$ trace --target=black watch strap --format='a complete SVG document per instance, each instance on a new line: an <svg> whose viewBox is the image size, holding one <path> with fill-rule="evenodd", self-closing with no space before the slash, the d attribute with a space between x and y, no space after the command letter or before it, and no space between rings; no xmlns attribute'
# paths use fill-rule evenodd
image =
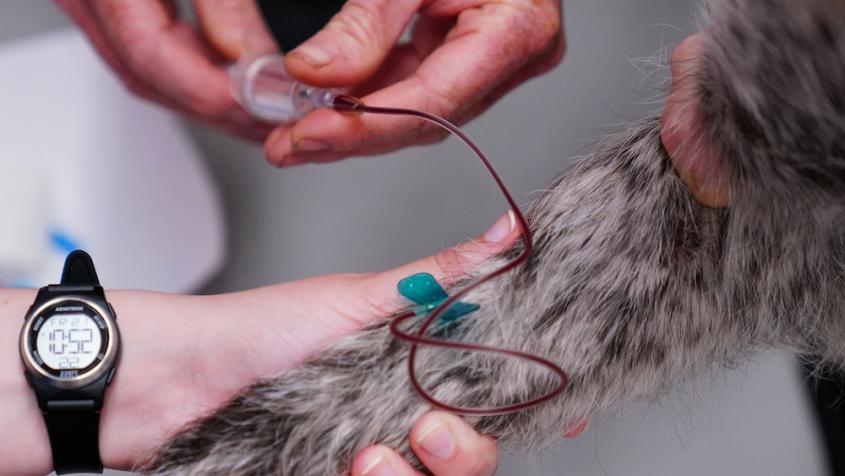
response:
<svg viewBox="0 0 845 476"><path fill-rule="evenodd" d="M70 253L66 259L61 278L60 285L79 286L99 286L99 280L91 257L85 251L77 250Z"/></svg>
<svg viewBox="0 0 845 476"><path fill-rule="evenodd" d="M45 420L51 445L54 469L57 475L80 473L102 473L103 469L99 452L99 428L100 412L94 408L94 403L90 400L67 400L49 402L49 409L43 413Z"/></svg>
<svg viewBox="0 0 845 476"><path fill-rule="evenodd" d="M80 473L102 473L103 469L99 451L99 432L100 410L94 400L87 399L49 400L43 413L51 445L54 469L57 475ZM48 286L49 291L68 292L88 291L99 288L99 280L91 257L81 249L70 253L66 259L59 286Z"/></svg>

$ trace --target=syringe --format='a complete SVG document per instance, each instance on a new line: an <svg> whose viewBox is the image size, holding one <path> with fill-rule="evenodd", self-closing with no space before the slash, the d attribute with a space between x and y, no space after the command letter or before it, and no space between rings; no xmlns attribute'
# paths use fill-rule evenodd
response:
<svg viewBox="0 0 845 476"><path fill-rule="evenodd" d="M229 68L230 93L242 107L256 119L271 123L295 122L312 110L323 107L331 107L339 92L333 89L313 87L294 80L284 69L284 56L272 53L259 56L245 56Z"/></svg>

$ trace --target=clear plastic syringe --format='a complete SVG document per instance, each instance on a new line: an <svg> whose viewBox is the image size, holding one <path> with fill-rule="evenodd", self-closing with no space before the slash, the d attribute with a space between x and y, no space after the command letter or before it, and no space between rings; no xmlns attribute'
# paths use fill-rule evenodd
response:
<svg viewBox="0 0 845 476"><path fill-rule="evenodd" d="M313 87L300 83L289 76L284 67L284 57L279 54L266 54L259 56L245 56L229 68L230 92L239 104L256 119L271 123L295 122L312 110L323 107L331 107L339 92L333 89Z"/></svg>

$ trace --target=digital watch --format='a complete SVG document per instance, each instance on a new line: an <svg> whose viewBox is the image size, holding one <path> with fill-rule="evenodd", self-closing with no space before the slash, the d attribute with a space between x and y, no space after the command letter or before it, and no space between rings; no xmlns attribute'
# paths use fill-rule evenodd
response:
<svg viewBox="0 0 845 476"><path fill-rule="evenodd" d="M99 421L105 390L113 379L120 352L120 341L115 314L99 283L92 259L83 251L77 250L67 256L60 284L42 287L27 313L20 337L20 351L27 381L34 390L48 431L56 474L103 472L99 451Z"/></svg>

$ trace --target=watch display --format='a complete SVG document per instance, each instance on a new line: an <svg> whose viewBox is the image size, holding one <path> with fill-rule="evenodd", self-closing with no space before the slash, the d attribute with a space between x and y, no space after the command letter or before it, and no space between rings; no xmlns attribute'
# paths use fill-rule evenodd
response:
<svg viewBox="0 0 845 476"><path fill-rule="evenodd" d="M92 318L83 313L71 313L67 314L58 314L48 317L41 326L36 337L36 349L43 362L49 367L60 370L73 369L80 370L90 365L95 359L100 349L102 340L100 330Z"/></svg>
<svg viewBox="0 0 845 476"><path fill-rule="evenodd" d="M82 375L96 367L105 356L109 340L109 332L106 322L101 314L89 304L81 301L62 300L47 307L34 317L29 333L27 349L33 361L41 371L54 377L65 378L73 378Z"/></svg>

